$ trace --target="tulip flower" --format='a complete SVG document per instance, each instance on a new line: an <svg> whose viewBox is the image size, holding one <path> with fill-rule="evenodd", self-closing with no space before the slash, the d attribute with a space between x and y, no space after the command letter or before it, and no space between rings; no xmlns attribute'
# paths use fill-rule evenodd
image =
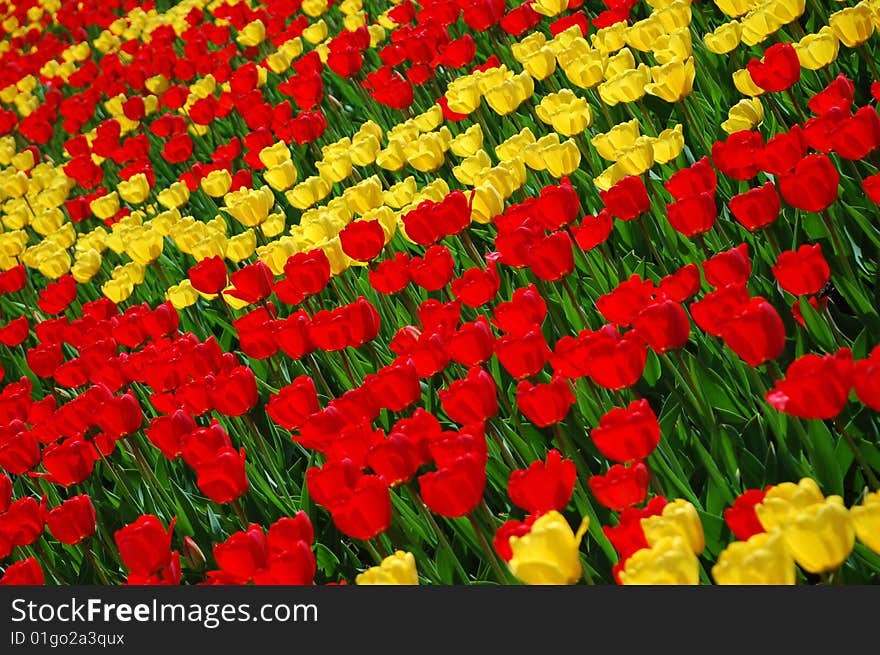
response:
<svg viewBox="0 0 880 655"><path fill-rule="evenodd" d="M797 483L786 482L772 486L767 490L763 500L755 505L755 513L764 530L771 531L779 527L783 527L801 511L811 505L823 503L825 499L814 479L808 478L803 478Z"/></svg>
<svg viewBox="0 0 880 655"><path fill-rule="evenodd" d="M762 584L773 585L794 585L796 580L796 572L794 560L781 533L777 531L772 533L762 533L754 535L747 540L732 543L718 556L716 565L712 568L712 576L717 584L754 585Z"/></svg>
<svg viewBox="0 0 880 655"><path fill-rule="evenodd" d="M398 550L393 554L383 559L380 565L372 567L359 574L356 578L356 584L361 585L418 585L418 579L415 558L411 553Z"/></svg>
<svg viewBox="0 0 880 655"><path fill-rule="evenodd" d="M651 547L638 550L629 557L619 575L622 585L696 585L699 580L699 562L693 551L681 536L669 536L658 541Z"/></svg>
<svg viewBox="0 0 880 655"><path fill-rule="evenodd" d="M510 570L518 579L527 584L548 584L552 585L573 584L583 575L579 554L580 543L589 526L589 517L584 517L576 533L572 531L567 521L554 509L535 520L528 533L521 536L511 536L508 541L513 555L509 561Z"/></svg>
<svg viewBox="0 0 880 655"><path fill-rule="evenodd" d="M876 491L866 495L862 503L850 508L849 513L858 539L876 553L880 553L880 491Z"/></svg>
<svg viewBox="0 0 880 655"><path fill-rule="evenodd" d="M801 510L783 528L785 541L796 562L808 572L816 574L834 570L847 559L853 548L855 540L855 530L848 511L844 506L840 497L830 496L824 502L811 505Z"/></svg>

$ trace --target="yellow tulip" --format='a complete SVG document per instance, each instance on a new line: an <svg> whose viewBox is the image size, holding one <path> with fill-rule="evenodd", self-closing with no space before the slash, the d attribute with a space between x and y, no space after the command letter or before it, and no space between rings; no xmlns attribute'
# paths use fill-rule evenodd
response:
<svg viewBox="0 0 880 655"><path fill-rule="evenodd" d="M758 4L758 0L713 0L717 7L726 15L735 18L741 16L747 13Z"/></svg>
<svg viewBox="0 0 880 655"><path fill-rule="evenodd" d="M549 77L556 69L557 61L554 53L549 46L544 46L536 52L527 57L523 62L523 67L534 79L543 80Z"/></svg>
<svg viewBox="0 0 880 655"><path fill-rule="evenodd" d="M766 494L764 500L755 507L757 518L766 531L770 531L778 527L782 527L791 520L802 510L812 505L824 502L824 497L815 481L810 478L802 478L798 483L786 482L775 485Z"/></svg>
<svg viewBox="0 0 880 655"><path fill-rule="evenodd" d="M404 150L405 156L409 164L418 171L423 172L433 172L440 168L445 162L445 150L440 135L436 132L432 132L423 135L416 140L407 144Z"/></svg>
<svg viewBox="0 0 880 655"><path fill-rule="evenodd" d="M676 499L665 506L661 514L641 519L641 523L647 541L651 546L665 537L679 536L684 539L695 555L699 555L705 548L705 539L703 529L696 508L689 502L683 499Z"/></svg>
<svg viewBox="0 0 880 655"><path fill-rule="evenodd" d="M853 48L860 46L870 38L874 31L874 26L868 6L864 3L860 3L852 7L845 8L834 13L829 16L829 26L838 38L846 47Z"/></svg>
<svg viewBox="0 0 880 655"><path fill-rule="evenodd" d="M415 558L411 553L398 550L394 554L384 558L380 565L372 567L356 576L356 585L418 585L418 576Z"/></svg>
<svg viewBox="0 0 880 655"><path fill-rule="evenodd" d="M640 135L638 119L635 119L615 125L607 132L595 135L591 140L592 145L594 146L601 157L609 161L615 161L618 153L632 146Z"/></svg>
<svg viewBox="0 0 880 655"><path fill-rule="evenodd" d="M554 17L566 10L568 6L568 0L535 0L531 6L534 11L542 15L549 17Z"/></svg>
<svg viewBox="0 0 880 655"><path fill-rule="evenodd" d="M229 170L224 168L213 170L200 180L200 186L203 191L211 197L216 198L222 197L228 193L231 187L232 181L232 177Z"/></svg>
<svg viewBox="0 0 880 655"><path fill-rule="evenodd" d="M681 124L677 124L674 128L668 128L663 130L652 142L654 162L664 164L675 159L682 152L684 145L684 139Z"/></svg>
<svg viewBox="0 0 880 655"><path fill-rule="evenodd" d="M606 81L598 86L598 91L603 102L609 106L613 106L621 102L626 103L637 101L643 97L646 91L646 85L650 85L651 75L651 70L646 64L640 64L637 68L628 70L614 78Z"/></svg>
<svg viewBox="0 0 880 655"><path fill-rule="evenodd" d="M593 118L591 111L586 99L577 96L569 89L564 89L559 92L544 97L536 108L536 113L539 119L545 123L552 125L553 129L564 136L571 136L582 132L591 126Z"/></svg>
<svg viewBox="0 0 880 655"><path fill-rule="evenodd" d="M381 144L380 139L373 135L365 135L353 139L350 151L351 160L354 165L361 166L367 166L374 163L381 148Z"/></svg>
<svg viewBox="0 0 880 655"><path fill-rule="evenodd" d="M769 533L762 533L754 535L746 541L733 542L720 554L712 571L715 582L720 585L793 585L796 581L796 570L794 560L786 545L784 537L780 531Z"/></svg>
<svg viewBox="0 0 880 655"><path fill-rule="evenodd" d="M569 139L557 145L552 145L545 148L541 154L548 173L555 178L561 178L572 174L579 167L581 160L581 152L574 140Z"/></svg>
<svg viewBox="0 0 880 655"><path fill-rule="evenodd" d="M693 56L683 61L675 61L659 66L652 67L651 72L653 82L645 85L645 92L658 97L670 103L678 102L691 93L695 76L695 66Z"/></svg>
<svg viewBox="0 0 880 655"><path fill-rule="evenodd" d="M533 54L537 52L546 45L547 41L546 36L541 32L536 31L530 34L517 43L513 43L510 47L511 53L518 63L523 63Z"/></svg>
<svg viewBox="0 0 880 655"><path fill-rule="evenodd" d="M19 171L29 171L34 167L35 163L33 151L28 149L18 153L12 157L11 164Z"/></svg>
<svg viewBox="0 0 880 655"><path fill-rule="evenodd" d="M261 44L266 36L266 27L260 19L256 19L248 24L237 34L236 41L246 47L252 47Z"/></svg>
<svg viewBox="0 0 880 655"><path fill-rule="evenodd" d="M830 571L840 566L849 556L854 546L855 538L855 530L848 511L844 506L841 497L831 496L821 503L817 503L799 511L794 518L782 528L787 545L797 563L805 570L814 574Z"/></svg>
<svg viewBox="0 0 880 655"><path fill-rule="evenodd" d="M255 190L244 188L238 191L228 193L223 197L226 204L222 209L246 227L254 227L265 221L275 202L275 197L270 187L265 186Z"/></svg>
<svg viewBox="0 0 880 655"><path fill-rule="evenodd" d="M348 188L342 193L348 207L359 215L363 215L383 204L383 192L381 180L376 176L372 176Z"/></svg>
<svg viewBox="0 0 880 655"><path fill-rule="evenodd" d="M480 124L476 123L460 134L455 137L450 143L450 150L454 155L465 158L472 156L482 149L483 145L483 132Z"/></svg>
<svg viewBox="0 0 880 655"><path fill-rule="evenodd" d="M322 160L315 163L316 168L320 176L331 183L341 182L351 175L352 169L352 163L350 154L347 150L335 155L331 158Z"/></svg>
<svg viewBox="0 0 880 655"><path fill-rule="evenodd" d="M305 40L312 44L317 44L323 41L327 38L328 31L328 27L323 18L313 23L303 30L302 35Z"/></svg>
<svg viewBox="0 0 880 655"><path fill-rule="evenodd" d="M757 86L751 77L751 75L747 69L741 69L734 72L732 76L732 79L737 90L744 95L755 97L762 95L764 91L761 87Z"/></svg>
<svg viewBox="0 0 880 655"><path fill-rule="evenodd" d="M39 234L43 236L47 236L55 232L60 229L66 218L62 211L58 208L52 208L39 212L30 223L34 230Z"/></svg>
<svg viewBox="0 0 880 655"><path fill-rule="evenodd" d="M279 276L284 273L284 267L287 261L290 257L298 252L296 246L295 240L290 237L282 237L264 246L258 247L255 252L259 260L266 264L270 269L274 275Z"/></svg>
<svg viewBox="0 0 880 655"><path fill-rule="evenodd" d="M534 81L527 71L523 72L506 80L499 85L487 90L484 94L487 103L497 115L504 116L513 112L527 99L531 97L534 91Z"/></svg>
<svg viewBox="0 0 880 655"><path fill-rule="evenodd" d="M621 167L616 162L605 169L602 173L593 180L597 188L603 191L607 191L609 189L626 176Z"/></svg>
<svg viewBox="0 0 880 655"><path fill-rule="evenodd" d="M818 70L828 65L837 59L840 41L832 29L826 26L817 33L807 35L794 45L801 67L811 70Z"/></svg>
<svg viewBox="0 0 880 655"><path fill-rule="evenodd" d="M286 199L295 207L302 210L307 209L327 196L332 188L330 182L319 176L310 176L285 193Z"/></svg>
<svg viewBox="0 0 880 655"><path fill-rule="evenodd" d="M252 228L247 229L249 230L228 239L226 243L226 257L236 263L244 260L248 258L254 253L256 246L256 235Z"/></svg>
<svg viewBox="0 0 880 655"><path fill-rule="evenodd" d="M520 132L507 139L498 145L495 149L495 155L500 160L507 160L515 158L525 147L536 142L535 136L529 128L523 128Z"/></svg>
<svg viewBox="0 0 880 655"><path fill-rule="evenodd" d="M271 167L263 172L263 180L273 189L280 192L288 190L296 183L298 175L297 170L292 160L289 159L277 165Z"/></svg>
<svg viewBox="0 0 880 655"><path fill-rule="evenodd" d="M116 215L120 208L119 198L116 191L114 191L91 201L90 208L93 214L98 218L103 220L108 219Z"/></svg>
<svg viewBox="0 0 880 655"><path fill-rule="evenodd" d="M666 32L661 23L652 14L646 18L633 23L625 32L625 40L628 45L642 52L650 52L653 48L654 41Z"/></svg>
<svg viewBox="0 0 880 655"><path fill-rule="evenodd" d="M340 275L352 265L353 261L342 249L339 237L335 237L317 245L324 251L327 256L331 266L331 274L335 276Z"/></svg>
<svg viewBox="0 0 880 655"><path fill-rule="evenodd" d="M170 286L165 293L165 298L170 301L175 309L180 310L191 306L195 304L199 297L199 293L192 285L189 279L184 279L179 284Z"/></svg>
<svg viewBox="0 0 880 655"><path fill-rule="evenodd" d="M89 282L101 268L102 258L98 251L93 248L85 250L77 250L75 261L70 271L76 281L82 284Z"/></svg>
<svg viewBox="0 0 880 655"><path fill-rule="evenodd" d="M554 585L573 584L584 574L580 558L580 544L589 526L589 517L584 517L576 533L571 528L566 520L559 512L553 510L537 518L526 535L510 537L509 544L513 555L509 562L510 569L515 576L524 583L534 585Z"/></svg>
<svg viewBox="0 0 880 655"><path fill-rule="evenodd" d="M876 491L866 495L861 505L855 506L850 509L850 514L858 539L876 553L880 554L880 491Z"/></svg>
<svg viewBox="0 0 880 655"><path fill-rule="evenodd" d="M471 220L481 224L486 224L491 223L494 217L502 213L504 209L504 198L499 189L490 182L484 182L473 189L470 199L471 205Z"/></svg>
<svg viewBox="0 0 880 655"><path fill-rule="evenodd" d="M654 45L653 54L658 63L662 65L676 61L684 61L692 56L692 43L690 30L687 28L681 28L664 35L657 39Z"/></svg>
<svg viewBox="0 0 880 655"><path fill-rule="evenodd" d="M622 585L695 585L699 583L699 561L687 542L681 536L669 536L658 541L651 547L638 550L627 559L619 575Z"/></svg>
<svg viewBox="0 0 880 655"><path fill-rule="evenodd" d="M128 277L121 277L108 280L101 286L102 291L105 296L115 303L120 303L130 297L134 289L134 285Z"/></svg>
<svg viewBox="0 0 880 655"><path fill-rule="evenodd" d="M7 197L18 198L23 196L27 193L29 185L29 180L24 172L19 171L7 179L3 184L2 191Z"/></svg>
<svg viewBox="0 0 880 655"><path fill-rule="evenodd" d="M722 129L729 134L744 130L752 130L763 122L764 118L763 106L758 98L750 98L741 100L729 110L728 117L721 125Z"/></svg>
<svg viewBox="0 0 880 655"><path fill-rule="evenodd" d="M429 132L438 128L443 122L443 113L441 107L435 104L431 108L416 116L412 119L416 127L422 132Z"/></svg>
<svg viewBox="0 0 880 655"><path fill-rule="evenodd" d="M278 141L272 145L264 148L260 151L258 156L260 160L266 168L277 166L291 159L289 146L284 141Z"/></svg>
<svg viewBox="0 0 880 655"><path fill-rule="evenodd" d="M410 176L399 182L393 185L388 189L384 191L383 196L384 203L395 209L400 209L411 201L417 190L416 182L414 177Z"/></svg>
<svg viewBox="0 0 880 655"><path fill-rule="evenodd" d="M619 169L626 175L641 175L651 168L654 163L654 138L643 136L638 138L632 146L618 153L616 164Z"/></svg>
<svg viewBox="0 0 880 655"><path fill-rule="evenodd" d="M606 80L612 79L624 73L635 68L636 64L634 56L632 52L629 48L623 48L616 54L607 58L605 65L604 76Z"/></svg>
<svg viewBox="0 0 880 655"><path fill-rule="evenodd" d="M283 232L286 226L286 215L282 212L275 212L270 214L264 222L260 226L261 231L267 238L274 238Z"/></svg>
<svg viewBox="0 0 880 655"><path fill-rule="evenodd" d="M457 78L449 84L445 95L449 109L454 112L464 114L470 114L479 106L482 98L482 92L477 78L472 75Z"/></svg>
<svg viewBox="0 0 880 655"><path fill-rule="evenodd" d="M658 19L665 28L667 32L672 32L679 29L689 27L691 20L691 7L690 0L675 0L666 6L654 12L654 16Z"/></svg>
<svg viewBox="0 0 880 655"><path fill-rule="evenodd" d="M465 159L457 166L453 168L453 174L458 181L467 186L472 186L476 184L475 178L480 173L491 166L491 160L486 152L481 150L474 155Z"/></svg>
<svg viewBox="0 0 880 655"><path fill-rule="evenodd" d="M594 48L603 54L607 55L616 52L625 46L625 37L627 30L627 26L624 21L620 21L610 26L599 29L591 36L591 42Z"/></svg>
<svg viewBox="0 0 880 655"><path fill-rule="evenodd" d="M559 135L554 131L540 139L523 147L521 151L522 156L527 166L533 170L547 170L547 165L544 158L544 152L547 148L558 146L560 142Z"/></svg>
<svg viewBox="0 0 880 655"><path fill-rule="evenodd" d="M57 279L69 272L71 264L71 259L70 255L66 250L59 247L55 247L45 255L37 262L36 267L41 274L51 279Z"/></svg>
<svg viewBox="0 0 880 655"><path fill-rule="evenodd" d="M156 260L162 254L164 242L163 237L152 229L146 229L137 237L128 241L127 248L127 252L133 261L146 265Z"/></svg>
<svg viewBox="0 0 880 655"><path fill-rule="evenodd" d="M767 6L777 19L786 24L790 23L798 19L803 15L806 5L806 0L775 0Z"/></svg>
<svg viewBox="0 0 880 655"><path fill-rule="evenodd" d="M748 46L753 46L763 42L771 35L776 33L785 23L770 11L768 5L763 5L744 16L741 20L742 29L741 42Z"/></svg>
<svg viewBox="0 0 880 655"><path fill-rule="evenodd" d="M149 197L150 187L148 179L144 173L139 173L126 180L120 181L117 187L118 192L121 199L131 204L139 204L145 201Z"/></svg>
<svg viewBox="0 0 880 655"><path fill-rule="evenodd" d="M188 188L185 183L177 181L171 184L168 188L164 189L157 194L157 200L165 208L170 209L179 208L188 202L190 194Z"/></svg>
<svg viewBox="0 0 880 655"><path fill-rule="evenodd" d="M567 79L573 84L581 88L588 89L594 87L604 79L607 56L597 50L590 50L572 59L565 59L565 63L559 62Z"/></svg>

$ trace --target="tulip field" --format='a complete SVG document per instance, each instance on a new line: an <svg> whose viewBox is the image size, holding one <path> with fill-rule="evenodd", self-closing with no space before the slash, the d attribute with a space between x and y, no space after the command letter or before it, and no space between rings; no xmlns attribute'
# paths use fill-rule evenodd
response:
<svg viewBox="0 0 880 655"><path fill-rule="evenodd" d="M57 585L875 584L880 583L880 213L880 0L145 0L0 0L0 585Z"/></svg>

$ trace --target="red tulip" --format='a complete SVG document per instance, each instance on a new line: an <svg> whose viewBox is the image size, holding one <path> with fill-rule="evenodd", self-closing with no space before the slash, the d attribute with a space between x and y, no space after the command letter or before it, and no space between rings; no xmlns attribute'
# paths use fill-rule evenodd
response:
<svg viewBox="0 0 880 655"><path fill-rule="evenodd" d="M95 509L89 495L79 495L71 498L49 512L47 518L48 529L54 537L63 543L71 545L76 545L84 539L91 536L95 533L96 523Z"/></svg>
<svg viewBox="0 0 880 655"><path fill-rule="evenodd" d="M19 561L9 565L0 579L0 585L21 585L25 586L44 585L44 575L41 567L38 561L34 557L29 557L24 560Z"/></svg>
<svg viewBox="0 0 880 655"><path fill-rule="evenodd" d="M731 507L724 510L723 516L725 522L737 540L746 541L753 535L765 532L756 514L755 507L763 501L767 491L760 489L749 489L738 496Z"/></svg>
<svg viewBox="0 0 880 655"><path fill-rule="evenodd" d="M412 280L409 268L410 258L406 253L397 252L393 259L382 261L375 268L369 271L369 278L371 286L380 293L389 294L400 292Z"/></svg>
<svg viewBox="0 0 880 655"><path fill-rule="evenodd" d="M66 310L71 303L76 299L77 293L77 287L73 276L68 274L61 277L57 280L48 284L40 293L37 302L38 307L45 313L51 315L55 315L60 314Z"/></svg>
<svg viewBox="0 0 880 655"><path fill-rule="evenodd" d="M751 189L747 192L733 196L730 200L728 206L735 218L749 231L754 232L771 224L778 218L781 206L781 202L773 182L766 182L763 186Z"/></svg>
<svg viewBox="0 0 880 655"><path fill-rule="evenodd" d="M216 452L212 459L201 462L196 471L197 475L197 484L200 490L213 501L219 503L230 503L237 499L248 490L248 480L245 468L245 450L236 451L228 446Z"/></svg>
<svg viewBox="0 0 880 655"><path fill-rule="evenodd" d="M382 368L374 375L367 375L362 386L367 388L377 407L394 412L400 412L410 405L417 402L421 398L422 392L416 367L412 359L402 357L397 359L391 364Z"/></svg>
<svg viewBox="0 0 880 655"><path fill-rule="evenodd" d="M759 366L780 356L785 346L785 329L777 310L762 297L754 297L735 312L722 324L720 336L731 349L742 359L751 366Z"/></svg>
<svg viewBox="0 0 880 655"><path fill-rule="evenodd" d="M329 260L325 252L320 247L304 253L298 253L290 257L285 264L284 271L286 279L292 286L293 290L303 297L320 293L326 286L330 278L331 268Z"/></svg>
<svg viewBox="0 0 880 655"><path fill-rule="evenodd" d="M173 518L167 531L157 517L153 515L142 515L134 522L127 525L114 533L114 538L122 561L132 574L144 576L152 576L171 563L171 553L170 549L172 532L176 519Z"/></svg>
<svg viewBox="0 0 880 655"><path fill-rule="evenodd" d="M633 220L650 209L650 202L645 185L641 177L637 176L626 176L606 191L600 191L600 196L608 211L615 217L626 221Z"/></svg>
<svg viewBox="0 0 880 655"><path fill-rule="evenodd" d="M656 291L657 297L664 297L677 302L683 302L696 295L700 288L701 280L698 266L694 262L684 266L673 273L663 277L657 286Z"/></svg>
<svg viewBox="0 0 880 655"><path fill-rule="evenodd" d="M356 261L370 261L377 257L385 245L385 234L384 229L378 220L359 220L349 223L339 234L340 244L344 253Z"/></svg>
<svg viewBox="0 0 880 655"><path fill-rule="evenodd" d="M633 319L651 300L656 289L652 280L644 280L638 275L634 273L629 279L619 283L613 290L599 297L596 302L596 308L606 320L622 327L627 327L631 324Z"/></svg>
<svg viewBox="0 0 880 655"><path fill-rule="evenodd" d="M30 328L27 318L24 316L19 316L0 327L0 343L8 347L12 348L23 343L28 336Z"/></svg>
<svg viewBox="0 0 880 655"><path fill-rule="evenodd" d="M569 178L563 178L559 184L547 186L541 189L540 195L535 205L535 214L542 226L548 230L557 230L571 223L577 218L580 208L580 203L577 192L571 184Z"/></svg>
<svg viewBox="0 0 880 655"><path fill-rule="evenodd" d="M511 300L498 304L493 311L494 324L504 332L515 335L521 335L529 331L535 326L540 326L546 316L546 303L534 285L530 283L528 287L516 289L513 293Z"/></svg>
<svg viewBox="0 0 880 655"><path fill-rule="evenodd" d="M312 377L305 375L296 378L287 386L282 388L277 394L273 394L266 406L267 413L277 424L286 429L291 430L297 429L308 417L319 409L318 399L314 381Z"/></svg>
<svg viewBox="0 0 880 655"><path fill-rule="evenodd" d="M419 488L422 499L427 507L433 512L449 518L464 516L474 510L482 499L486 481L485 464L473 455L463 455L432 472L419 476Z"/></svg>
<svg viewBox="0 0 880 655"><path fill-rule="evenodd" d="M73 437L59 444L51 444L44 449L42 455L43 464L48 473L45 477L54 483L67 487L85 480L91 475L98 455L93 446L88 442L79 437Z"/></svg>
<svg viewBox="0 0 880 655"><path fill-rule="evenodd" d="M865 194L876 204L880 204L880 174L873 174L875 175L868 176L864 178L862 184Z"/></svg>
<svg viewBox="0 0 880 655"><path fill-rule="evenodd" d="M807 154L808 146L804 131L798 125L794 125L786 132L782 132L774 136L765 144L760 156L760 164L761 170L774 175L782 175L787 173Z"/></svg>
<svg viewBox="0 0 880 655"><path fill-rule="evenodd" d="M690 334L690 319L680 303L666 299L655 301L646 306L633 320L634 331L658 354L681 348L686 344Z"/></svg>
<svg viewBox="0 0 880 655"><path fill-rule="evenodd" d="M843 158L849 160L860 160L865 158L874 150L880 146L880 117L874 107L870 106L861 107L853 116L843 119L831 135L831 145L834 152Z"/></svg>
<svg viewBox="0 0 880 655"><path fill-rule="evenodd" d="M611 234L613 227L613 220L610 213L607 209L603 209L595 216L588 215L582 218L579 225L573 225L570 229L575 240L578 245L583 251L587 252L605 242Z"/></svg>
<svg viewBox="0 0 880 655"><path fill-rule="evenodd" d="M745 284L736 284L723 287L705 295L701 300L693 302L690 306L690 312L696 324L707 333L720 337L725 323L744 306L749 302L750 296Z"/></svg>
<svg viewBox="0 0 880 655"><path fill-rule="evenodd" d="M762 59L752 58L747 65L747 69L756 85L767 92L780 92L788 89L800 79L800 62L795 49L790 43L781 42L773 45L766 49Z"/></svg>
<svg viewBox="0 0 880 655"><path fill-rule="evenodd" d="M425 253L424 257L411 257L408 268L413 282L424 289L431 291L435 291L444 287L449 283L453 276L454 261L448 249L444 246L435 245L430 247Z"/></svg>
<svg viewBox="0 0 880 655"><path fill-rule="evenodd" d="M693 237L709 231L714 225L717 213L714 194L704 192L666 205L668 219L671 226L686 237Z"/></svg>
<svg viewBox="0 0 880 655"><path fill-rule="evenodd" d="M786 251L780 254L776 263L772 268L772 273L782 288L794 295L811 295L819 292L830 279L830 268L822 254L820 244L810 245L806 244L799 247L797 251Z"/></svg>
<svg viewBox="0 0 880 655"><path fill-rule="evenodd" d="M31 497L25 497L12 503L4 514L0 514L0 558L6 558L16 546L23 547L34 543L43 533L46 521L46 501L45 497L39 502Z"/></svg>
<svg viewBox="0 0 880 655"><path fill-rule="evenodd" d="M7 475L0 473L0 514L6 513L12 501L12 483L10 479Z"/></svg>
<svg viewBox="0 0 880 655"><path fill-rule="evenodd" d="M775 387L767 393L766 399L770 405L779 411L797 417L809 419L832 419L838 416L846 405L853 386L854 377L852 353L843 347L834 354L825 355L807 354L794 361L788 368L784 379L776 381Z"/></svg>
<svg viewBox="0 0 880 655"><path fill-rule="evenodd" d="M520 336L508 335L497 338L495 344L495 351L499 361L506 371L516 379L521 379L538 373L544 366L549 356L550 351L543 334L540 329L534 328Z"/></svg>
<svg viewBox="0 0 880 655"><path fill-rule="evenodd" d="M471 367L478 365L488 360L493 355L495 339L488 321L485 316L480 315L475 322L462 324L456 332L451 335L447 344L447 348L450 356L453 360L466 366Z"/></svg>
<svg viewBox="0 0 880 655"><path fill-rule="evenodd" d="M855 363L854 372L854 390L859 400L876 411L880 411L880 346L874 348L869 357Z"/></svg>
<svg viewBox="0 0 880 655"><path fill-rule="evenodd" d="M833 109L838 109L848 113L854 99L854 84L842 72L821 91L813 95L808 102L808 108L814 113L821 116L826 114Z"/></svg>
<svg viewBox="0 0 880 655"><path fill-rule="evenodd" d="M598 385L608 389L621 389L629 387L636 383L643 374L647 358L647 349L643 340L633 330L621 335L614 326L607 325L587 338L587 357L590 377Z"/></svg>
<svg viewBox="0 0 880 655"><path fill-rule="evenodd" d="M601 417L599 426L591 431L590 436L602 455L613 461L624 463L643 460L654 451L660 440L660 429L657 418L647 401L643 399L629 403L627 408L614 408Z"/></svg>
<svg viewBox="0 0 880 655"><path fill-rule="evenodd" d="M664 187L672 195L675 200L682 200L705 192L713 196L717 185L717 177L708 157L704 156L689 167L680 170L671 176L669 180L664 183Z"/></svg>
<svg viewBox="0 0 880 655"><path fill-rule="evenodd" d="M598 502L604 506L616 511L621 511L626 508L644 501L647 493L650 474L646 466L642 462L638 462L628 467L620 464L612 465L606 474L591 476L588 482L590 489Z"/></svg>
<svg viewBox="0 0 880 655"><path fill-rule="evenodd" d="M233 288L225 292L227 294L251 304L256 303L268 297L272 292L274 277L271 270L266 264L258 259L255 263L247 265L231 274L230 278Z"/></svg>
<svg viewBox="0 0 880 655"><path fill-rule="evenodd" d="M497 389L494 381L489 373L479 367L471 367L465 379L452 382L447 389L438 391L438 398L444 411L451 420L462 425L481 422L493 416L498 412Z"/></svg>
<svg viewBox="0 0 880 655"><path fill-rule="evenodd" d="M450 288L454 297L460 300L464 305L474 308L480 307L494 299L500 287L500 278L497 272L497 268L494 262L490 262L485 269L478 267L469 268L459 277L452 280Z"/></svg>
<svg viewBox="0 0 880 655"><path fill-rule="evenodd" d="M181 410L177 410L171 414L156 417L151 420L149 427L145 430L145 434L153 445L160 450L167 459L175 459L181 454L182 438L197 428L196 423L191 415Z"/></svg>
<svg viewBox="0 0 880 655"><path fill-rule="evenodd" d="M508 482L508 494L515 505L530 513L544 513L552 510L563 511L568 504L574 489L577 472L574 464L571 460L563 459L559 451L552 448L547 454L545 461L533 461L527 469L518 469L511 472Z"/></svg>
<svg viewBox="0 0 880 655"><path fill-rule="evenodd" d="M554 377L550 383L543 383L533 384L527 380L519 381L516 392L516 404L521 412L538 427L546 427L561 422L567 415L575 399L567 381L564 377Z"/></svg>
<svg viewBox="0 0 880 655"><path fill-rule="evenodd" d="M717 254L701 264L708 283L717 288L735 284L743 284L747 282L751 273L751 263L747 244L743 243L739 246Z"/></svg>
<svg viewBox="0 0 880 655"><path fill-rule="evenodd" d="M712 147L712 159L714 164L722 173L736 180L748 180L756 176L759 171L762 162L763 140L759 132L740 131L732 134L724 141L716 141Z"/></svg>
<svg viewBox="0 0 880 655"><path fill-rule="evenodd" d="M216 294L221 292L227 285L227 270L226 265L222 257L218 256L202 259L196 266L192 267L188 270L188 276L194 289L206 294Z"/></svg>
<svg viewBox="0 0 880 655"><path fill-rule="evenodd" d="M799 209L810 212L821 212L836 201L838 196L839 173L829 158L823 154L814 154L804 157L791 172L779 177L779 190L784 200L789 204Z"/></svg>
<svg viewBox="0 0 880 655"><path fill-rule="evenodd" d="M251 369L245 366L238 366L216 378L213 387L210 392L210 401L215 410L227 416L241 416L256 405L258 398L255 375Z"/></svg>

